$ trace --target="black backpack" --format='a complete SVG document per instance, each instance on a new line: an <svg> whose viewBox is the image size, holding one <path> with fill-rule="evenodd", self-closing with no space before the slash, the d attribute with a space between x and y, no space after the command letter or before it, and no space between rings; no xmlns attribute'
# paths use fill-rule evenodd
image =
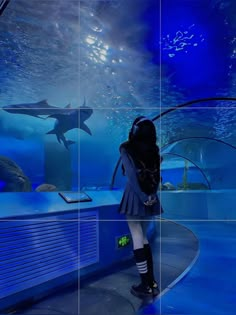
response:
<svg viewBox="0 0 236 315"><path fill-rule="evenodd" d="M151 169L146 167L146 166L142 161L138 160L136 161L137 173L138 180L141 190L147 194L155 194L157 191L160 181L160 165L155 165L155 167Z"/></svg>

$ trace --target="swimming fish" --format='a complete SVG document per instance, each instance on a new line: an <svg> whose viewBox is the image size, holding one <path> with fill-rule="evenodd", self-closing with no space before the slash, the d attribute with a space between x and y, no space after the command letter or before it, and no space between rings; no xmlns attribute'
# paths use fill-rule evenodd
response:
<svg viewBox="0 0 236 315"><path fill-rule="evenodd" d="M57 111L61 109L60 107L52 106L48 104L47 100L42 100L42 101L35 103L26 103L11 105L4 106L1 108L7 112L15 114L22 114L31 116L43 119L46 119L39 116L42 115L42 116L55 114Z"/></svg>
<svg viewBox="0 0 236 315"><path fill-rule="evenodd" d="M59 143L63 142L64 146L68 149L69 145L76 143L73 141L67 140L63 134L72 129L79 128L83 130L88 134L92 135L91 131L88 126L84 122L92 115L93 111L92 108L88 107L85 100L82 106L78 108L71 108L70 104L63 108L49 105L46 99L41 101L36 103L27 103L11 105L3 106L2 109L10 113L17 114L22 114L31 116L43 119L52 118L56 119L53 129L46 133L49 134L56 134ZM39 117L41 116L48 116L46 117Z"/></svg>
<svg viewBox="0 0 236 315"><path fill-rule="evenodd" d="M70 130L77 128L79 128L84 131L90 135L92 135L90 128L85 124L85 121L91 116L93 112L92 108L86 106L85 100L84 103L81 107L73 109L70 106L70 104L66 106L66 108L57 111L57 113L49 116L48 118L55 118L56 120L55 124L53 129L46 133L49 134L56 134L59 143L63 142L64 146L68 149L68 146L76 142L70 140L66 140L64 133L65 133Z"/></svg>

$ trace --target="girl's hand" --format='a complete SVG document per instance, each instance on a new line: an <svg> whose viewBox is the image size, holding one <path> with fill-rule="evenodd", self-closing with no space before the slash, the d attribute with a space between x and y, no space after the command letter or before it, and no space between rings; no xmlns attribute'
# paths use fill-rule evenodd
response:
<svg viewBox="0 0 236 315"><path fill-rule="evenodd" d="M151 206L157 202L156 196L154 195L149 195L148 198L148 200L144 202L144 205L149 206Z"/></svg>

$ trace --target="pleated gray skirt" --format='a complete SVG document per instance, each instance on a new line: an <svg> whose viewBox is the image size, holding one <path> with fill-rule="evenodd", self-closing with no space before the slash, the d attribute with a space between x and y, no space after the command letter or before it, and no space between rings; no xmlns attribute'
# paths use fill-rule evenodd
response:
<svg viewBox="0 0 236 315"><path fill-rule="evenodd" d="M123 214L136 217L145 217L159 215L164 212L163 211L158 196L157 197L157 201L154 205L150 206L145 206L141 201L139 197L133 190L131 185L127 184L118 210L120 214Z"/></svg>

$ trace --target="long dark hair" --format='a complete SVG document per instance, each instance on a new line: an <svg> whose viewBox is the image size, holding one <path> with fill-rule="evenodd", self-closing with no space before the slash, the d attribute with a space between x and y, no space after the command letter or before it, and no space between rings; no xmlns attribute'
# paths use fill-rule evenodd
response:
<svg viewBox="0 0 236 315"><path fill-rule="evenodd" d="M154 168L160 165L160 157L159 148L156 144L157 137L156 136L156 131L154 123L148 119L143 116L138 116L134 121L131 130L130 129L128 141L122 143L120 147L124 147L131 156L137 166L140 161L144 163L147 168ZM123 175L124 173L124 168L122 164Z"/></svg>

